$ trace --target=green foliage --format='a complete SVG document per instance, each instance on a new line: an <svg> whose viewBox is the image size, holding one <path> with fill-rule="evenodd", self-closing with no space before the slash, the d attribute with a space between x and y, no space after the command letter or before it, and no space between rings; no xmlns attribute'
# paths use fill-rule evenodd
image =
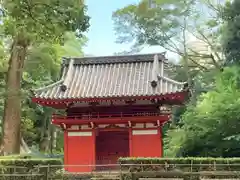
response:
<svg viewBox="0 0 240 180"><path fill-rule="evenodd" d="M26 174L29 175L33 174L29 177L38 180L45 179L52 174L55 174L60 168L61 170L62 160L60 159L40 159L32 158L28 156L6 156L8 157L0 158L0 175L1 179L5 180L9 180L13 178L14 177L8 176L10 175L14 176L14 174L17 174L19 180L25 180L26 178ZM34 176L34 174L38 174L38 176ZM9 175L7 176L4 175Z"/></svg>
<svg viewBox="0 0 240 180"><path fill-rule="evenodd" d="M18 93L20 89L19 85L21 81L22 93L22 97L18 96L14 96L15 100L19 102L11 106L5 106L4 125L10 123L14 132L19 132L20 128L19 124L20 120L21 100L22 98L22 123L23 135L28 137L28 143L36 141L37 136L33 136L33 134L39 135L41 141L45 135L50 133L50 116L48 112L52 112L52 109L40 108L31 104L29 97L32 95L30 90L56 81L59 76L60 64L60 56L64 54L71 55L77 55L82 54L82 51L77 51L75 47L83 45L82 32L86 31L89 26L89 18L85 13L85 7L83 1L67 0L27 0L17 0L9 1L5 0L1 2L1 21L0 30L2 41L8 40L8 45L6 49L7 54L3 53L6 51L0 51L0 57L9 59L9 63L8 71L0 75L6 78L8 83L6 89L13 89ZM4 151L10 151L7 153L18 152L19 150L19 141L17 138L20 134L14 138L12 133L5 128L3 140ZM15 64L25 65L24 70L21 67L15 74L14 70ZM9 92L3 91L7 96L5 104L9 104L8 97L13 95ZM4 144L7 138L13 139L13 143ZM37 130L30 131L30 127L38 127ZM23 55L13 56L13 53L21 53ZM34 107L38 113L34 114ZM42 117L39 116L39 112L42 112ZM13 112L7 113L13 108ZM38 122L43 120L43 124ZM41 132L40 135L36 132ZM40 124L41 128L37 126ZM46 109L47 113L44 112Z"/></svg>
<svg viewBox="0 0 240 180"><path fill-rule="evenodd" d="M77 31L77 35L81 36L81 33L87 29L89 25L88 23L89 17L85 15L85 8L82 1L68 0L60 0L62 1L54 0L31 0L27 1L23 0L19 0L7 1L8 0L2 2L2 8L4 12L3 20L4 30L5 34L10 35L14 37L21 35L21 38L38 41L43 41L56 40L61 37L65 32L70 31L74 32Z"/></svg>
<svg viewBox="0 0 240 180"><path fill-rule="evenodd" d="M25 74L23 74L23 79L33 83L36 82L43 81L45 82L50 81L53 79L57 79L59 75L60 66L61 62L60 58L58 56L58 52L59 50L55 48L52 44L46 43L42 43L40 44L32 47L29 51L26 61L25 70ZM36 84L36 86L40 86L40 84Z"/></svg>
<svg viewBox="0 0 240 180"><path fill-rule="evenodd" d="M202 157L195 157L177 158L144 158L138 157L140 158L121 158L119 159L119 163L124 165L124 164L128 165L135 164L166 164L164 163L173 164L184 164L188 165L195 164L215 164L213 163L220 164L236 164L240 163L240 158L220 158Z"/></svg>
<svg viewBox="0 0 240 180"><path fill-rule="evenodd" d="M52 44L48 42L43 42L39 44L35 44L31 47L29 49L24 70L23 74L22 85L22 128L21 132L26 143L31 147L38 148L41 143L42 139L49 133L51 125L51 115L54 111L53 109L45 107L39 106L31 102L32 95L31 90L50 84L54 82L59 79L59 75L61 64L61 57L79 57L83 56L82 48L86 41L86 37L77 38L73 32L66 32L64 36L64 40L62 45L56 43ZM4 46L6 47L1 47L5 53L2 59L0 59L0 64L2 65L0 69L0 94L4 96L5 88L5 82L4 82L7 69L7 58L8 46ZM60 132L57 137L57 151L62 153L63 149L63 136ZM0 102L0 115L2 118L3 112L3 97Z"/></svg>
<svg viewBox="0 0 240 180"><path fill-rule="evenodd" d="M240 6L240 2L238 0L234 0L231 2L226 3L226 4L223 15L223 20L225 21L225 25L223 29L224 31L222 32L224 32L222 41L224 50L226 57L226 63L227 65L232 64L239 64L240 54L240 35L239 31L240 19L240 14L239 10Z"/></svg>
<svg viewBox="0 0 240 180"><path fill-rule="evenodd" d="M83 36L80 38L76 37L74 33L70 32L66 32L64 36L64 42L63 46L62 46L58 44L54 47L58 50L58 54L59 58L66 57L82 57L84 53L83 52L81 48L82 47L86 44L87 40L88 39L84 36Z"/></svg>
<svg viewBox="0 0 240 180"><path fill-rule="evenodd" d="M226 68L216 79L214 89L200 96L197 101L196 105L189 105L180 122L181 122L182 126L172 130L169 130L165 142L165 152L167 157L184 156L195 156L226 157L239 157L239 150L240 136L239 132L240 124L239 107L240 103L239 76L240 69L236 67L231 68Z"/></svg>
<svg viewBox="0 0 240 180"><path fill-rule="evenodd" d="M203 177L203 172L208 172L213 176L205 176L205 178L216 178L214 171L216 172L227 171L232 171L232 173L229 177L226 173L225 178L235 177L236 179L237 174L234 175L234 171L239 171L239 166L240 158L201 158L190 157L186 158L123 158L119 159L121 170L123 172L122 179L126 180L133 179L132 177L141 176L152 178L160 178L160 177L164 178L168 177L169 178L184 178L185 180L187 174L189 179L193 179L197 172L200 172ZM220 177L223 178L223 176Z"/></svg>
<svg viewBox="0 0 240 180"><path fill-rule="evenodd" d="M54 109L46 107L36 105L35 103L32 103L30 98L28 98L32 96L30 90L39 88L52 83L59 79L59 74L62 61L61 58L64 57L79 57L83 56L82 47L85 45L86 39L85 37L77 38L74 33L70 32L66 32L64 36L64 40L62 45L58 44L42 43L38 46L33 46L29 51L27 58L24 75L23 73L22 89L24 92L23 100L22 117L23 126L22 130L25 140L30 147L34 146L38 149L41 143L46 136L49 136L51 129L51 116L55 111ZM59 132L57 139L57 152L62 152L63 148L63 134ZM32 126L32 129L29 127Z"/></svg>
<svg viewBox="0 0 240 180"><path fill-rule="evenodd" d="M228 2L225 7L223 15L223 20L225 21L225 25L223 29L224 31L222 42L224 50L226 57L226 65L237 64L239 64L240 54L240 36L239 32L240 18L239 19L240 12L239 14L240 2L237 0L232 1L234 2Z"/></svg>
<svg viewBox="0 0 240 180"><path fill-rule="evenodd" d="M115 30L118 36L117 42L122 43L133 43L135 48L143 47L146 45L153 45L160 46L167 50L182 56L185 61L187 52L188 56L187 60L196 66L196 65L205 70L212 66L219 68L222 63L222 58L219 54L221 47L219 46L219 42L221 30L221 22L218 17L221 12L222 4L217 4L216 1L188 0L183 1L171 0L155 0L153 6L149 5L149 0L142 0L138 3L129 5L114 12L113 17L115 24ZM201 44L210 47L215 59L213 59L209 52L201 52L195 47L189 47L191 41L189 37L193 37ZM205 10L204 14L202 10Z"/></svg>
<svg viewBox="0 0 240 180"><path fill-rule="evenodd" d="M160 0L156 1L155 8L150 8L147 0L143 0L138 4L134 5L130 5L118 10L113 14L113 18L115 22L115 28L118 33L119 37L118 38L118 42L125 42L134 41L138 45L142 45L146 44L166 46L166 43L182 31L181 28L182 20L184 16L187 12L185 10L186 5L184 2L175 0L169 1Z"/></svg>

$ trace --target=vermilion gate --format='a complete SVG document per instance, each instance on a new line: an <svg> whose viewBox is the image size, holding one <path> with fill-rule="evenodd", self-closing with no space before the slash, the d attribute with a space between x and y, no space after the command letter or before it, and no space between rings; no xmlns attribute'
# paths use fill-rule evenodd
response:
<svg viewBox="0 0 240 180"><path fill-rule="evenodd" d="M125 130L118 130L114 131L99 131L96 135L96 164L101 165L108 164L117 164L119 157L128 157L129 155L129 131ZM102 169L100 165L97 169ZM115 167L110 167L113 168Z"/></svg>

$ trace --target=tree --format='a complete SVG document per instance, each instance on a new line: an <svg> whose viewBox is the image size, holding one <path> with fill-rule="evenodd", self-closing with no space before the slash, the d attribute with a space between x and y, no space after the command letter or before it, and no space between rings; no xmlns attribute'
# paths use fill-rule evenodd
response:
<svg viewBox="0 0 240 180"><path fill-rule="evenodd" d="M180 120L182 126L168 131L167 136L165 139L165 148L166 156L181 156L218 157L239 157L239 151L240 135L239 130L240 126L239 105L240 105L239 76L240 71L239 67L234 67L230 68L225 68L223 72L219 74L215 81L215 88L199 97L196 106L190 104Z"/></svg>
<svg viewBox="0 0 240 180"><path fill-rule="evenodd" d="M81 32L85 31L88 27L88 18L85 14L85 7L82 3L82 1L68 0L64 0L60 1L56 0L31 0L27 1L23 0L6 1L8 0L2 2L2 9L3 13L2 20L3 35L9 36L11 40L10 53L6 83L6 94L4 110L3 127L3 140L2 144L5 152L7 154L19 153L20 149L20 136L21 114L21 83L24 64L29 50L33 45L40 44L43 42L61 42L64 32L69 31L76 32L77 36L81 36Z"/></svg>
<svg viewBox="0 0 240 180"><path fill-rule="evenodd" d="M222 17L225 22L225 24L223 28L224 35L223 36L222 41L224 52L226 56L226 65L239 64L240 56L240 39L239 28L240 20L239 16L240 14L239 10L240 6L240 2L237 0L233 0L235 1L229 2L227 3L224 9L224 12Z"/></svg>
<svg viewBox="0 0 240 180"><path fill-rule="evenodd" d="M51 125L51 114L55 111L50 108L38 106L34 103L31 102L31 89L42 87L43 85L51 83L57 80L59 77L60 66L62 57L79 57L83 56L82 48L85 44L87 38L83 37L79 38L75 36L75 34L71 32L66 32L64 36L64 40L63 45L57 44L51 44L48 42L42 43L31 47L28 51L28 55L27 55L23 74L23 78L21 83L22 91L22 115L21 124L22 122L21 131L21 149L24 152L29 152L29 150L37 150L41 147L40 151L47 153L51 150L58 151L58 152L62 151L63 146L62 141L63 137L61 132L58 132L56 128ZM8 45L7 44L6 37L2 37L2 41L5 45L0 47L0 94L4 97L4 89L5 85L4 78L7 72ZM0 103L0 117L4 116L3 115L4 103L3 98ZM58 134L57 139L60 143L56 143L55 135L57 131ZM2 119L0 119L0 122L2 126ZM2 132L0 132L0 137L2 137ZM46 149L49 151L44 151Z"/></svg>
<svg viewBox="0 0 240 180"><path fill-rule="evenodd" d="M127 6L118 10L112 15L115 22L115 29L118 35L117 41L120 43L133 43L133 48L140 48L146 45L155 45L163 47L163 48L180 56L180 62L175 66L170 67L175 74L174 79L182 81L188 81L191 92L191 96L189 104L195 104L198 96L203 92L210 90L213 84L213 78L217 71L222 70L222 66L224 59L221 54L220 38L221 36L221 26L222 22L218 19L222 11L222 3L218 3L218 1L200 0L187 0L181 1L173 0L169 1L163 0L154 0L155 3L150 6L148 0L142 0L140 3ZM174 107L173 112L171 128L178 124L186 109L185 107ZM189 41L191 36L194 40L193 42ZM200 50L199 45L204 48Z"/></svg>
<svg viewBox="0 0 240 180"><path fill-rule="evenodd" d="M203 70L209 69L209 65L205 66L207 62L199 62L199 57L201 60L206 59L209 63L216 68L221 69L223 59L219 54L219 40L220 22L218 17L221 12L221 4L211 3L209 1L191 0L180 1L174 0L169 1L163 0L156 0L154 6L149 7L149 1L143 0L138 4L133 4L125 7L114 12L113 17L115 24L115 29L118 35L118 43L124 43L131 42L135 45L132 47L141 47L145 45L157 45L162 47L181 56L185 59L187 54L187 59L197 67ZM199 52L195 49L188 46L187 37L185 36L192 36L211 49L211 52ZM209 18L210 15L205 15L200 11L205 8L207 10L203 12L209 12L212 18ZM199 11L199 7L201 7Z"/></svg>
<svg viewBox="0 0 240 180"><path fill-rule="evenodd" d="M86 37L77 38L72 32L66 32L64 36L64 40L63 45L57 44L42 43L41 46L35 47L32 48L27 58L23 79L22 89L26 91L26 94L25 98L29 100L23 105L25 106L21 109L24 111L23 118L24 122L28 122L26 128L23 128L23 134L26 141L28 145L33 146L45 153L51 150L55 149L56 136L55 135L57 131L55 127L51 125L51 114L55 112L56 113L54 109L46 107L39 106L34 103L33 104L29 98L30 96L30 89L35 89L52 83L56 81L59 77L60 68L62 61L62 57L79 57L83 56L82 48L85 44L86 40ZM57 140L63 137L59 135ZM34 128L29 128L31 124ZM63 148L62 146L58 146L58 148Z"/></svg>

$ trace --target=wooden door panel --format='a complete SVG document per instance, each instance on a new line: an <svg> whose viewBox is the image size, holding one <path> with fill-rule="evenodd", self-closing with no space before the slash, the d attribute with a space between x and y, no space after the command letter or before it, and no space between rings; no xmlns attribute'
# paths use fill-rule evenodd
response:
<svg viewBox="0 0 240 180"><path fill-rule="evenodd" d="M127 157L129 154L129 147L128 132L100 132L97 138L96 139L96 153L97 157L96 157L98 165L99 164L116 164L120 156L121 157Z"/></svg>

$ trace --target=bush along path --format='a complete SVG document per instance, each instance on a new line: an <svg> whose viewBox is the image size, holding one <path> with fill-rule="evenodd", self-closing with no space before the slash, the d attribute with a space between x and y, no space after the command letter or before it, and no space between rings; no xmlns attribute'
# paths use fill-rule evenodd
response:
<svg viewBox="0 0 240 180"><path fill-rule="evenodd" d="M122 175L122 179L128 179L151 178L172 178L177 177L186 179L194 177L201 178L240 178L240 158L121 158L119 161Z"/></svg>

